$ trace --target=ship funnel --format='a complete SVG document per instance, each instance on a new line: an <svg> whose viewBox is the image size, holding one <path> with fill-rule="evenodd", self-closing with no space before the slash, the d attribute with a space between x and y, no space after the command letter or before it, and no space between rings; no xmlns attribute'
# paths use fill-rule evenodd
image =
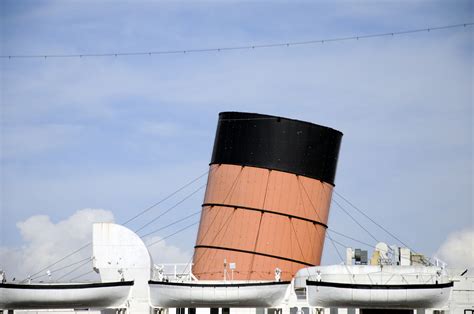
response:
<svg viewBox="0 0 474 314"><path fill-rule="evenodd" d="M274 280L276 267L281 270L281 280L289 280L301 268L320 264L328 218L342 133L334 129L306 122L261 114L233 112L219 113L219 118L197 238L193 259L193 274L200 279L230 279L228 264L233 263L232 275L235 280Z"/></svg>

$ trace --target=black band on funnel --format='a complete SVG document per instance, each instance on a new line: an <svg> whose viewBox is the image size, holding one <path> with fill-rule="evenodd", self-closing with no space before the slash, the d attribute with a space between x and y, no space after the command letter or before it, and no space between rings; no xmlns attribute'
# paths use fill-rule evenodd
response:
<svg viewBox="0 0 474 314"><path fill-rule="evenodd" d="M219 118L212 156L211 164L229 164L256 167L292 173L323 181L330 184L334 185L338 157L342 136L341 132L328 127L292 119L252 113L230 112L221 112Z"/></svg>

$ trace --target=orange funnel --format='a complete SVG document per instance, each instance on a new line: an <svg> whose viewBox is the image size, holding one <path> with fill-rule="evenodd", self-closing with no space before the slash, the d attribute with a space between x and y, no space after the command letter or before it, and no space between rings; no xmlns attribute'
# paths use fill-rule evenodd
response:
<svg viewBox="0 0 474 314"><path fill-rule="evenodd" d="M281 270L281 280L289 280L301 268L320 264L324 241L342 133L330 128L305 122L278 117L249 113L226 112L220 113L199 229L193 260L193 274L200 279L217 279L254 280L274 280L276 267Z"/></svg>

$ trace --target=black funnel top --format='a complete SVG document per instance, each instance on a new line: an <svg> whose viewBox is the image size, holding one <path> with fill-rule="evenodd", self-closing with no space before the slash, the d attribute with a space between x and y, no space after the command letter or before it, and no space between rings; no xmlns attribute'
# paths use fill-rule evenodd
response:
<svg viewBox="0 0 474 314"><path fill-rule="evenodd" d="M212 156L211 164L228 164L258 167L292 173L316 179L334 185L338 157L342 135L340 131L327 127L302 121L261 114L236 112L221 112L219 118Z"/></svg>

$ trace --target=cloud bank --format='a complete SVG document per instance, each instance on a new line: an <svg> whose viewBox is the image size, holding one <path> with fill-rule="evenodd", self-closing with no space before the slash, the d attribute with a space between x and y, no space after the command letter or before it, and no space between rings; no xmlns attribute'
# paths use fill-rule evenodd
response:
<svg viewBox="0 0 474 314"><path fill-rule="evenodd" d="M20 247L0 247L0 268L6 272L8 281L14 278L19 281L31 276L34 281L68 281L92 269L92 263L89 259L92 254L92 246L87 247L48 269L51 271L51 278L47 277L46 270L36 273L92 241L92 224L96 222L114 222L114 214L109 210L87 208L79 210L67 218L56 223L52 222L49 216L43 215L36 215L16 224L25 243ZM150 249L151 254L156 262L188 262L191 255L173 246L168 245L165 241L161 241ZM94 272L77 279L80 280L97 278ZM160 240L159 235L146 240L152 242Z"/></svg>
<svg viewBox="0 0 474 314"><path fill-rule="evenodd" d="M472 268L474 264L474 229L465 229L450 234L445 241L440 247L436 255L442 260L448 263L448 268Z"/></svg>

